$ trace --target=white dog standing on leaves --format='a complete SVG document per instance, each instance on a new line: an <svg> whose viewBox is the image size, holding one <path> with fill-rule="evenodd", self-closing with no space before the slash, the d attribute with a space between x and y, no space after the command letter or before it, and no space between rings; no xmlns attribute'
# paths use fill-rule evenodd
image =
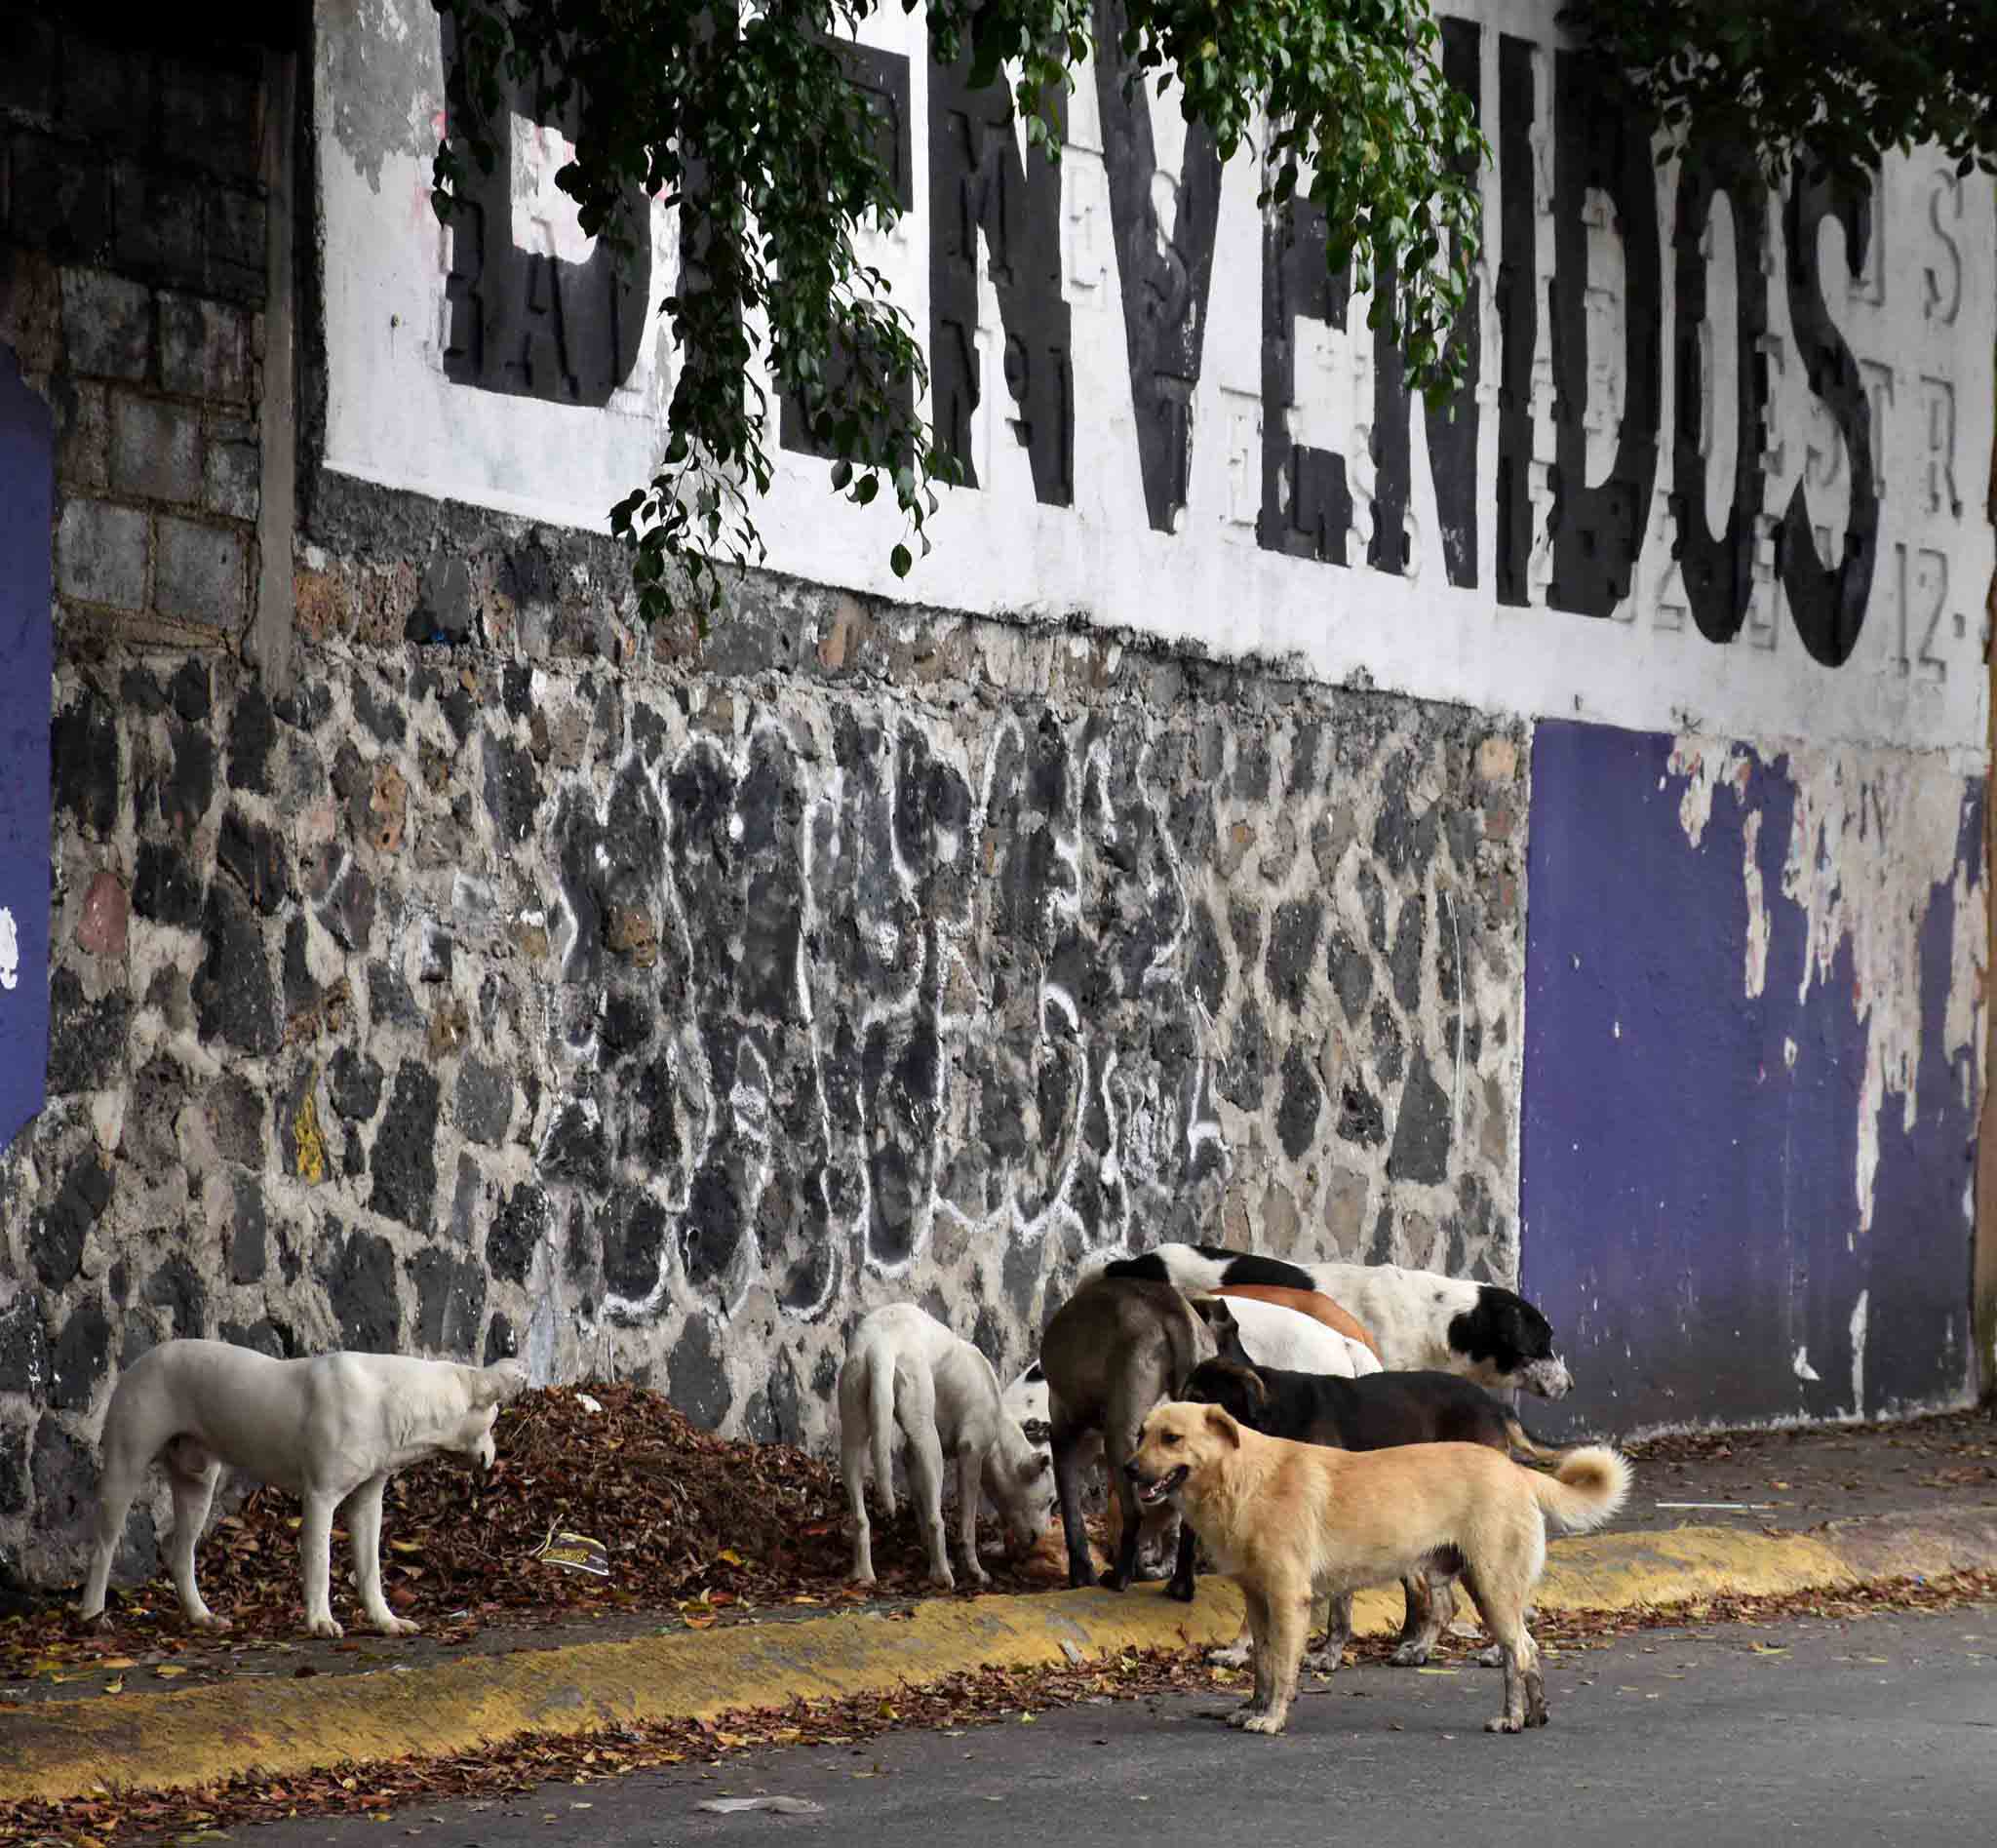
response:
<svg viewBox="0 0 1997 1848"><path fill-rule="evenodd" d="M945 1546L941 1500L946 1459L957 1462L960 1548L968 1574L980 1585L989 1579L976 1553L976 1523L981 1492L990 1496L1019 1552L1030 1548L1046 1528L1051 1504L1050 1457L1028 1439L1017 1419L1003 1411L996 1372L983 1354L914 1304L899 1304L872 1311L858 1326L838 1383L842 1474L854 1529L854 1579L863 1584L875 1581L865 1493L870 1458L880 1497L890 1516L895 1509L892 1468L897 1430L905 1446L910 1487L927 1546L930 1584L947 1589L955 1585Z"/></svg>
<svg viewBox="0 0 1997 1848"><path fill-rule="evenodd" d="M229 1343L176 1338L149 1351L121 1375L106 1413L94 1553L79 1616L87 1622L102 1616L112 1557L130 1508L155 1460L166 1468L176 1508L169 1564L185 1615L196 1628L226 1627L202 1600L195 1582L194 1553L223 1463L299 1497L306 1626L315 1636L340 1637L330 1600L330 1536L334 1511L346 1501L356 1579L367 1617L385 1635L407 1634L419 1627L391 1613L380 1587L379 1539L383 1492L391 1473L434 1455L455 1451L489 1468L496 1455L492 1431L498 1408L526 1386L526 1366L513 1359L483 1368L437 1360L351 1352L282 1360Z"/></svg>

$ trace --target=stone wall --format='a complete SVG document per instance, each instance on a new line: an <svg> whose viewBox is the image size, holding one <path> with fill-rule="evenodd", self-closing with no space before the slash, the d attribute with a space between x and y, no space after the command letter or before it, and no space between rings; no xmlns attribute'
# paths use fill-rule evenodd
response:
<svg viewBox="0 0 1997 1848"><path fill-rule="evenodd" d="M94 1429L119 1367L166 1335L207 1333L288 1354L340 1345L467 1356L524 1351L539 1379L607 1370L652 1379L702 1422L762 1436L824 1440L830 1385L851 1322L880 1301L920 1299L1011 1368L1084 1254L1165 1237L1226 1237L1513 1276L1524 794L1521 735L1450 709L1315 689L1115 639L894 610L777 580L756 581L703 646L636 634L613 552L592 542L326 481L297 584L308 643L296 693L276 704L225 654L70 645L59 659L54 1017L48 1109L10 1156L0 1321L0 1529L36 1574L73 1562Z"/></svg>

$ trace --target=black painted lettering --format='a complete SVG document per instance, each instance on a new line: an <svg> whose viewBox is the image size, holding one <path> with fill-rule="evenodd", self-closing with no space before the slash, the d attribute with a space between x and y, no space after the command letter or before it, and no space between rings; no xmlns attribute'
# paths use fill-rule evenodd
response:
<svg viewBox="0 0 1997 1848"><path fill-rule="evenodd" d="M1038 147L1030 148L1022 161L1011 93L1002 81L978 91L968 87L968 58L953 67L929 64L929 110L931 337L930 359L933 411L939 443L961 463L966 485L978 486L971 449L971 419L980 398L977 239L984 234L1000 313L1005 384L1017 413L1010 425L1030 459L1037 498L1044 504L1072 505L1074 411L1069 309L1062 291L1060 173ZM1059 101L1049 100L1049 132L1062 132Z"/></svg>
<svg viewBox="0 0 1997 1848"><path fill-rule="evenodd" d="M877 152L891 180L899 207L906 213L914 210L910 67L905 56L841 40L836 47L853 82L866 94L877 127ZM826 373L827 387L836 408L859 378L870 380L877 395L884 391L891 397L895 421L905 430L913 426L914 380L905 378L888 387L881 377L883 370L873 355L857 354L843 343L835 353ZM826 457L838 452L828 430L809 428L802 403L793 395L784 397L780 418L780 443L788 450Z"/></svg>
<svg viewBox="0 0 1997 1848"><path fill-rule="evenodd" d="M1532 372L1538 323L1536 222L1531 134L1535 115L1534 48L1529 41L1503 34L1499 48L1500 258L1494 295L1503 339L1498 413L1499 437L1496 553L1497 600L1504 605L1523 606L1528 603L1528 567L1533 545L1533 512L1530 484L1533 450Z"/></svg>
<svg viewBox="0 0 1997 1848"><path fill-rule="evenodd" d="M1848 257L1855 271L1862 267L1870 234L1871 195L1847 185L1799 175L1792 184L1784 215L1790 318L1800 360L1813 392L1828 409L1842 439L1850 473L1849 513L1840 561L1832 568L1819 558L1810 522L1805 483L1799 479L1778 530L1779 570L1799 638L1814 660L1839 667L1849 658L1862 628L1876 564L1879 495L1873 470L1870 407L1855 359L1827 311L1818 260L1819 231L1824 217L1835 215L1844 225Z"/></svg>
<svg viewBox="0 0 1997 1848"><path fill-rule="evenodd" d="M635 249L622 264L604 241L580 263L521 247L514 241L510 113L516 113L573 138L576 114L572 106L540 120L531 80L522 80L512 99L508 122L490 126L499 152L489 174L467 159L463 192L451 215L451 265L447 277L450 328L444 358L446 375L457 383L562 404L603 407L635 368L648 308L651 267L646 200L633 188L620 207ZM461 130L476 106L464 92L453 18L440 19L447 99L447 134Z"/></svg>
<svg viewBox="0 0 1997 1848"><path fill-rule="evenodd" d="M1188 125L1175 217L1167 242L1154 204L1154 179L1158 172L1146 87L1119 48L1125 18L1121 0L1104 0L1098 8L1096 80L1140 463L1149 521L1154 530L1168 532L1187 499L1192 451L1192 405L1200 374L1223 168L1212 137L1203 124Z"/></svg>
<svg viewBox="0 0 1997 1848"><path fill-rule="evenodd" d="M1761 259L1768 233L1768 189L1751 151L1707 141L1692 147L1680 168L1674 234L1676 298L1672 509L1678 531L1677 559L1694 621L1706 640L1723 644L1733 639L1746 617L1751 592L1756 519L1760 516L1765 483L1762 433L1768 395L1767 370L1760 343L1768 329L1768 286ZM1704 370L1701 330L1709 317L1705 246L1715 197L1724 193L1730 203L1736 286L1734 404L1722 406ZM1733 492L1724 533L1712 534L1705 511L1706 458L1702 447L1703 425L1733 417L1736 445ZM1726 331L1712 330L1714 346Z"/></svg>
<svg viewBox="0 0 1997 1848"><path fill-rule="evenodd" d="M1452 330L1452 336L1468 358L1464 382L1446 403L1425 405L1425 426L1446 575L1451 586L1474 587L1477 581L1478 525L1478 366L1481 349L1481 306L1474 283ZM1482 115L1480 26L1469 20L1446 17L1442 20L1444 76ZM1477 164L1473 155L1461 166L1465 176L1473 178ZM1385 424L1385 414L1376 396L1376 425Z"/></svg>
<svg viewBox="0 0 1997 1848"><path fill-rule="evenodd" d="M1645 533L1657 467L1661 377L1661 259L1650 121L1629 109L1617 89L1586 55L1563 51L1555 54L1555 274L1549 319L1555 401L1556 449L1551 524L1553 572L1547 604L1577 613L1605 617L1627 592ZM1588 214L1591 194L1606 199L1620 232L1625 264L1622 416L1609 477L1596 487L1586 485L1589 352Z"/></svg>
<svg viewBox="0 0 1997 1848"><path fill-rule="evenodd" d="M1345 565L1352 506L1344 455L1300 444L1291 434L1291 411L1297 401L1296 323L1311 318L1344 329L1349 299L1348 278L1327 273L1325 215L1301 197L1265 218L1263 279L1263 502L1257 530L1262 548Z"/></svg>

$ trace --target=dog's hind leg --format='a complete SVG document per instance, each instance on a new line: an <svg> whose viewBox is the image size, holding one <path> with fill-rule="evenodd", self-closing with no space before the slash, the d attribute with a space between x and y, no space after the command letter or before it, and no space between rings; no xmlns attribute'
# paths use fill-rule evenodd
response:
<svg viewBox="0 0 1997 1848"><path fill-rule="evenodd" d="M365 1613L379 1632L391 1636L417 1633L418 1624L397 1617L389 1608L382 1591L379 1553L382 1502L388 1476L384 1473L369 1479L352 1495L347 1504L351 1550L355 1576Z"/></svg>
<svg viewBox="0 0 1997 1848"><path fill-rule="evenodd" d="M851 1359L839 1370L839 1474L846 1485L846 1512L852 1520L852 1574L860 1585L873 1585L873 1524L867 1520L867 1448L874 1435L867 1422L867 1385ZM881 1492L891 1506L895 1493L895 1461L890 1453L886 1480L881 1483ZM888 1432L892 1437L892 1400L888 1400Z"/></svg>
<svg viewBox="0 0 1997 1848"><path fill-rule="evenodd" d="M312 1488L304 1494L300 1538L306 1628L310 1634L335 1640L344 1635L343 1628L332 1615L330 1596L330 1538L333 1515L341 1497Z"/></svg>
<svg viewBox="0 0 1997 1848"><path fill-rule="evenodd" d="M1134 1403L1128 1380L1118 1380L1113 1385L1106 1409L1104 1433L1104 1459L1109 1491L1118 1502L1122 1522L1116 1558L1098 1581L1106 1589L1121 1592L1135 1575L1142 1513L1126 1466L1136 1449L1143 1422L1152 1405Z"/></svg>
<svg viewBox="0 0 1997 1848"><path fill-rule="evenodd" d="M78 1615L84 1622L102 1622L111 1567L131 1506L142 1486L150 1458L133 1455L112 1436L107 1435L103 1469L99 1482L91 1560Z"/></svg>
<svg viewBox="0 0 1997 1848"><path fill-rule="evenodd" d="M170 1443L163 1454L174 1500L175 1525L169 1551L170 1570L187 1622L198 1629L228 1629L228 1620L216 1618L203 1600L196 1585L195 1549L207 1521L221 1467L219 1462L192 1438L180 1437Z"/></svg>
<svg viewBox="0 0 1997 1848"><path fill-rule="evenodd" d="M1502 1713L1485 1723L1486 1732L1513 1733L1547 1723L1549 1717L1537 1647L1521 1619L1522 1598L1498 1583L1482 1582L1466 1571L1465 1580L1485 1625L1504 1651L1505 1708ZM1484 1575L1493 1582L1506 1575L1501 1567Z"/></svg>
<svg viewBox="0 0 1997 1848"><path fill-rule="evenodd" d="M1069 1566L1070 1589L1085 1588L1095 1581L1081 1504L1082 1462L1080 1453L1087 1432L1080 1426L1065 1425L1056 1406L1050 1441L1058 1501L1062 1516Z"/></svg>

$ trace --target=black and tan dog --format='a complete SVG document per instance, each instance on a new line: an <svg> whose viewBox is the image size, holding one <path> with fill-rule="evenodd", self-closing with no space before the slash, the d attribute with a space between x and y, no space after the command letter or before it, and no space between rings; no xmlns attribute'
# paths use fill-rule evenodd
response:
<svg viewBox="0 0 1997 1848"><path fill-rule="evenodd" d="M1126 1469L1140 1505L1173 1504L1244 1594L1254 1645L1255 1692L1229 1723L1259 1733L1280 1733L1293 1701L1312 1601L1427 1570L1461 1575L1505 1653L1505 1709L1486 1729L1510 1733L1547 1722L1547 1711L1536 1649L1522 1613L1544 1568L1548 1519L1565 1532L1588 1531L1610 1518L1626 1496L1631 1474L1625 1458L1603 1446L1577 1447L1550 1476L1527 1469L1479 1444L1427 1443L1352 1452L1264 1435L1241 1425L1220 1406L1170 1401L1148 1416Z"/></svg>
<svg viewBox="0 0 1997 1848"><path fill-rule="evenodd" d="M1556 1464L1569 1449L1543 1444L1527 1431L1514 1411L1477 1384L1454 1374L1434 1370L1384 1372L1352 1380L1275 1369L1217 1358L1195 1368L1177 1396L1189 1401L1221 1405L1242 1424L1270 1435L1358 1451L1414 1443L1464 1442ZM1400 1667L1426 1664L1456 1610L1450 1579L1405 1579L1406 1617L1392 1661ZM1325 1651L1307 1660L1312 1669L1335 1672L1351 1622L1349 1595L1321 1613L1328 1639ZM1194 1538L1182 1527L1179 1554L1170 1590L1175 1596L1192 1597ZM1246 1626L1235 1641L1210 1658L1218 1664L1240 1667L1249 1657ZM1494 1647L1486 1661L1496 1667L1502 1654Z"/></svg>

